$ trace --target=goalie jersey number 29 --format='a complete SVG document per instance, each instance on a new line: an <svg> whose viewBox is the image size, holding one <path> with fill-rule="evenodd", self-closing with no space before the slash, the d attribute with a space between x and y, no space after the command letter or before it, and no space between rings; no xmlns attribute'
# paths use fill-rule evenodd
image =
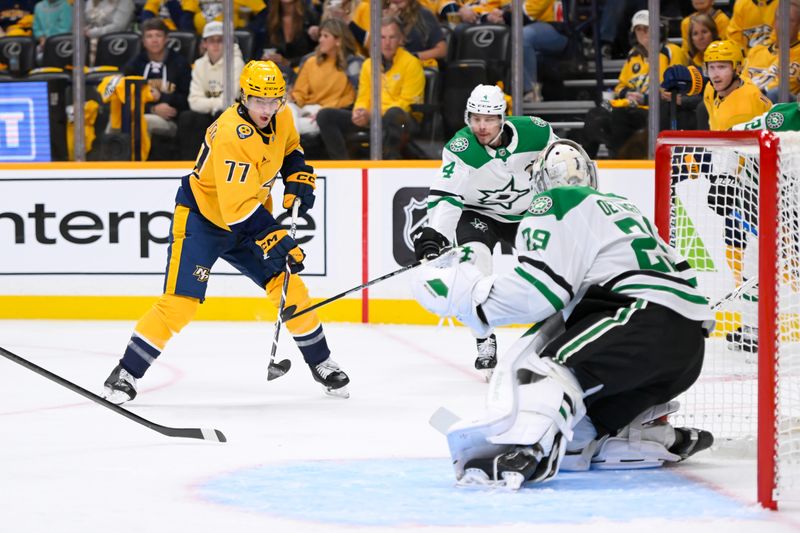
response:
<svg viewBox="0 0 800 533"><path fill-rule="evenodd" d="M501 315L517 315L528 320L542 320L556 311L570 311L590 286L597 285L611 291L662 305L692 320L708 320L712 316L707 299L697 288L696 275L686 260L659 238L654 227L635 205L623 197L600 193L588 187L559 187L536 196L518 230L516 245L519 263L513 274L502 276L495 281L490 298L484 305L488 316L494 315L487 307L499 306ZM533 301L544 302L548 303L532 317Z"/></svg>

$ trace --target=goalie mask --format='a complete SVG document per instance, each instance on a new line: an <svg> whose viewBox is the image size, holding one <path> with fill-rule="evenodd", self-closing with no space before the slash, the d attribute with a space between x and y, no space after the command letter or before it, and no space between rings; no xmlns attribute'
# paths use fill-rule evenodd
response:
<svg viewBox="0 0 800 533"><path fill-rule="evenodd" d="M533 166L534 193L538 194L555 187L568 186L587 186L597 189L597 172L596 165L589 157L580 145L570 140L564 139L559 139L550 144L545 150L540 153Z"/></svg>

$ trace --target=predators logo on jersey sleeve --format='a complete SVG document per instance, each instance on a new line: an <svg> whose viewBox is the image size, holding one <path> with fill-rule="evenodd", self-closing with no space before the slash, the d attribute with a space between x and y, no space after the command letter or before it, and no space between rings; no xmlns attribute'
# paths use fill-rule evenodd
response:
<svg viewBox="0 0 800 533"><path fill-rule="evenodd" d="M285 156L300 148L299 140L289 107L282 109L262 131L249 121L246 110L237 104L227 109L208 129L192 174L191 185L192 193L203 216L219 227L226 229L247 219L262 205L271 211L272 206L270 193L272 185L283 164Z"/></svg>

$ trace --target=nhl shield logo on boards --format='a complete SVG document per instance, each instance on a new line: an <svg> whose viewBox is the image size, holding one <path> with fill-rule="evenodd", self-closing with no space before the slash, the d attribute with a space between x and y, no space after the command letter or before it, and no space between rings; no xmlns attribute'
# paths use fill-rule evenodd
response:
<svg viewBox="0 0 800 533"><path fill-rule="evenodd" d="M407 264L415 260L414 247L411 235L427 224L427 201L429 189L422 187L403 187L396 192L392 201L392 245L393 257L398 264Z"/></svg>

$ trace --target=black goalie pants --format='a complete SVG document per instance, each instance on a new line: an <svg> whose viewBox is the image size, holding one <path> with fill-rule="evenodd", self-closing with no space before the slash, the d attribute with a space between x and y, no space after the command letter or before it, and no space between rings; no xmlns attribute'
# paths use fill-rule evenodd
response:
<svg viewBox="0 0 800 533"><path fill-rule="evenodd" d="M661 305L625 296L592 286L567 320L567 330L547 346L542 354L571 369L584 390L587 412L601 436L614 433L628 424L638 415L649 407L669 401L689 388L699 376L703 362L705 338L702 322L691 320Z"/></svg>

